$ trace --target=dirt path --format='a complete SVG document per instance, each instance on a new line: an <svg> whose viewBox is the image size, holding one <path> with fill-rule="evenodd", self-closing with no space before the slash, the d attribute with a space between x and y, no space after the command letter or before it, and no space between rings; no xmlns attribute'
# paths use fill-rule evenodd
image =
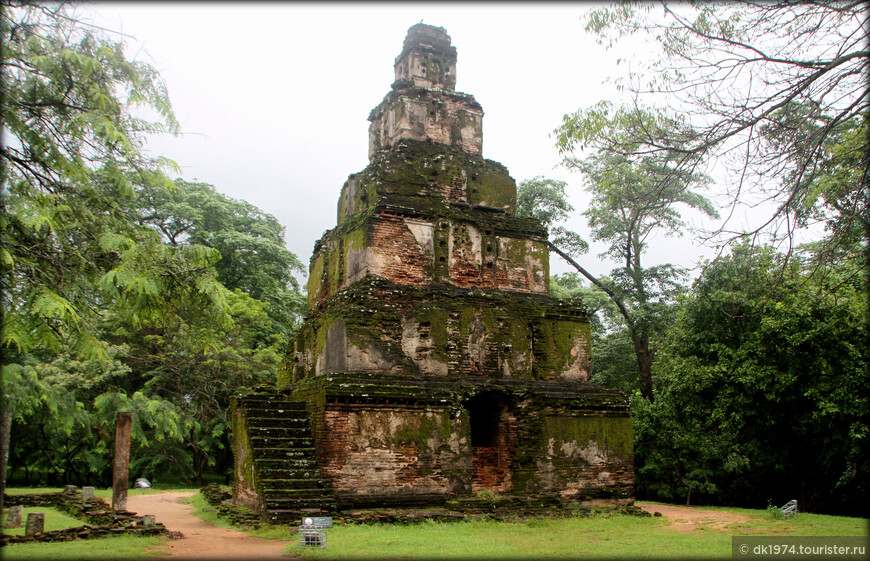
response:
<svg viewBox="0 0 870 561"><path fill-rule="evenodd" d="M179 501L194 494L190 492L169 492L156 494L132 496L128 498L127 508L141 515L154 514L157 522L163 523L169 531L182 532L183 538L168 541L169 559L233 559L256 560L274 560L282 557L282 550L292 538L288 536L288 542L268 540L252 537L240 531L215 526L205 522L194 516L190 505ZM166 557L155 557L155 559L166 559Z"/></svg>
<svg viewBox="0 0 870 561"><path fill-rule="evenodd" d="M170 559L207 560L215 559L272 560L282 558L282 550L294 538L288 535L288 541L274 541L252 537L240 531L215 526L199 519L192 514L192 506L180 501L194 493L169 491L157 494L130 496L128 500L128 509L139 514L152 514L172 532L181 532L184 538L171 540L167 544ZM692 532L704 527L720 530L730 523L751 521L750 517L730 512L703 510L692 507L637 502L637 506L651 513L659 512L669 522L672 529L685 532ZM155 557L155 559L166 559L166 557Z"/></svg>
<svg viewBox="0 0 870 561"><path fill-rule="evenodd" d="M685 532L691 532L704 527L720 530L731 523L748 522L752 520L751 518L740 514L722 511L703 510L688 506L653 504L639 502L635 504L647 512L652 513L659 512L669 522L672 529Z"/></svg>

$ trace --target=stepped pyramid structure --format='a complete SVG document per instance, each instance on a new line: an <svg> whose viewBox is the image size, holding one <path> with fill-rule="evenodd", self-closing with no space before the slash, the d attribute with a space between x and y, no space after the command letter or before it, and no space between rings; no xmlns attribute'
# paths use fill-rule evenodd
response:
<svg viewBox="0 0 870 561"><path fill-rule="evenodd" d="M482 109L471 95L455 92L457 52L443 28L420 24L410 28L395 66L395 83L370 116L369 167L349 177L338 200L337 226L316 243L310 265L307 318L292 342L275 391L239 396L234 400L235 502L258 510L268 521L294 521L304 514L370 506L433 505L486 490L518 497L557 497L561 500L627 502L633 499L633 448L627 400L622 394L589 383L590 324L581 301L550 298L546 231L538 221L515 216L516 185L504 165L482 158Z"/></svg>

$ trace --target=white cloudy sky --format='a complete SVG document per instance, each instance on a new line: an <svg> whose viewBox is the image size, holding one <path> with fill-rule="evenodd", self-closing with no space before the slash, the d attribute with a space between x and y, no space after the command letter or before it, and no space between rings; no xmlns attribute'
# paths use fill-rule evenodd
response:
<svg viewBox="0 0 870 561"><path fill-rule="evenodd" d="M604 81L625 69L615 58L645 52L644 45L620 45L608 52L583 30L582 14L596 5L588 3L322 3L130 3L98 2L82 7L80 12L95 23L134 36L126 55L151 63L163 76L185 135L152 139L148 149L176 160L186 179L208 182L230 197L246 200L277 217L286 228L286 244L306 265L316 240L336 223L335 210L340 190L347 176L367 166L368 112L380 102L393 81L393 61L400 51L407 29L418 22L445 27L458 51L457 90L474 95L484 109L483 156L504 163L517 181L543 175L568 181L575 207L583 209L582 177L559 167L560 159L551 136L564 114L616 95ZM711 254L689 240L653 239L648 264L673 261L690 267L701 254ZM595 274L607 273L615 264L599 260L595 245L582 263ZM571 271L556 255L551 262L553 273ZM589 238L580 216L570 224Z"/></svg>

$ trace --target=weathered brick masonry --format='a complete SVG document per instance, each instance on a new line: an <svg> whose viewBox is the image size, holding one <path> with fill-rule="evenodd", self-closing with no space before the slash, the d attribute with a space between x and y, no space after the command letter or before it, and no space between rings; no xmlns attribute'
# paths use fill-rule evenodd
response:
<svg viewBox="0 0 870 561"><path fill-rule="evenodd" d="M275 391L234 399L236 471L235 502L258 510L269 521L289 520L301 513L364 506L435 504L488 489L500 494L559 497L564 500L626 502L633 498L633 457L631 427L625 396L589 383L590 326L583 303L550 298L547 231L535 220L515 216L516 185L504 166L481 157L483 111L471 95L455 93L456 51L444 29L420 24L411 28L395 64L396 78L391 91L370 115L369 167L349 177L339 196L337 226L315 244L308 282L309 313L289 348Z"/></svg>

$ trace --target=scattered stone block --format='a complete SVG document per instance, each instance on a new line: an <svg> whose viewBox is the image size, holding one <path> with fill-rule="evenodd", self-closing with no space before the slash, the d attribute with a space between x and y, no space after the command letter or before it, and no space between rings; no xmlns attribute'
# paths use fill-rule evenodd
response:
<svg viewBox="0 0 870 561"><path fill-rule="evenodd" d="M75 493L77 489L77 486L73 485L65 485L64 488L64 493L71 494Z"/></svg>
<svg viewBox="0 0 870 561"><path fill-rule="evenodd" d="M142 518L142 526L147 527L151 527L155 525L155 516L153 515L143 515Z"/></svg>
<svg viewBox="0 0 870 561"><path fill-rule="evenodd" d="M23 506L21 505L10 506L5 525L7 529L8 528L17 528L21 526L22 519L23 513Z"/></svg>
<svg viewBox="0 0 870 561"><path fill-rule="evenodd" d="M29 513L27 517L25 529L25 536L31 537L44 532L45 514L43 513Z"/></svg>

